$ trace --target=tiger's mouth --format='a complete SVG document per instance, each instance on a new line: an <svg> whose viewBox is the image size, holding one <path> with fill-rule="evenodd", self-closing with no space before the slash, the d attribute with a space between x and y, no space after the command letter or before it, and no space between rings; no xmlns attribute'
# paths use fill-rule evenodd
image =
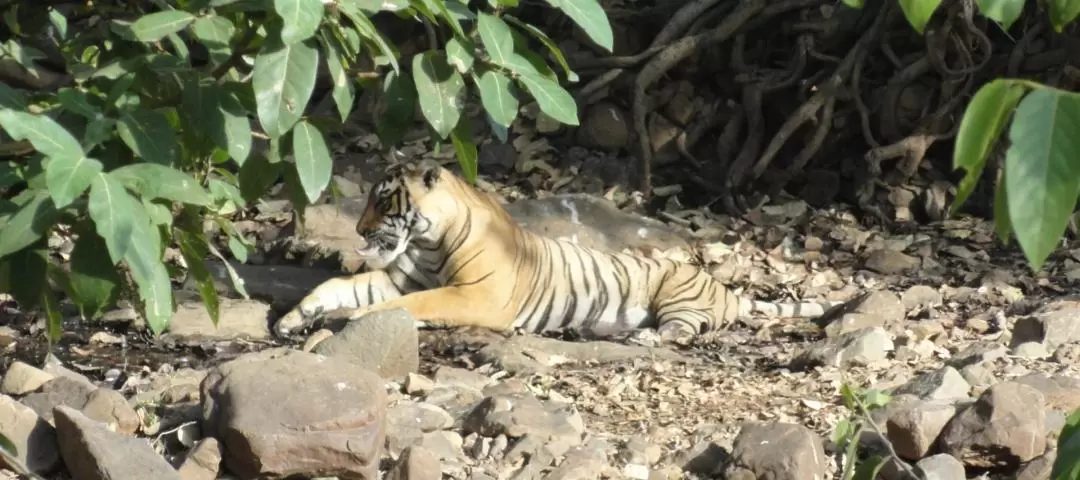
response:
<svg viewBox="0 0 1080 480"><path fill-rule="evenodd" d="M396 246L396 238L388 238L382 235L373 235L365 240L365 245L354 248L357 255L366 260L379 259L387 256L389 252L394 251Z"/></svg>

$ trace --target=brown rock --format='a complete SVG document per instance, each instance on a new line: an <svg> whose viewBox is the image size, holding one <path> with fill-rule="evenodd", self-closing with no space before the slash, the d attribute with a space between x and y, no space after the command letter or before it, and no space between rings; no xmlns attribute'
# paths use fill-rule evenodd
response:
<svg viewBox="0 0 1080 480"><path fill-rule="evenodd" d="M139 416L122 395L114 390L102 387L97 389L89 395L87 402L82 409L82 413L91 419L114 426L118 432L132 436L139 428L141 424Z"/></svg>
<svg viewBox="0 0 1080 480"><path fill-rule="evenodd" d="M218 478L222 459L221 447L216 438L208 437L199 441L186 455L178 470L183 480L214 480Z"/></svg>
<svg viewBox="0 0 1080 480"><path fill-rule="evenodd" d="M17 448L15 458L32 471L39 474L45 474L51 471L58 465L60 459L57 449L57 438L53 427L30 408L20 403L7 395L0 395L0 434L7 438ZM0 457L0 466L5 464Z"/></svg>
<svg viewBox="0 0 1080 480"><path fill-rule="evenodd" d="M348 476L364 479L377 479L379 458L385 435L386 392L381 378L369 370L343 360L308 353L285 350L269 350L243 356L214 368L202 383L203 415L201 426L205 434L220 439L225 451L225 464L230 471L241 477L250 478L262 476Z"/></svg>
<svg viewBox="0 0 1080 480"><path fill-rule="evenodd" d="M125 436L111 431L106 425L88 418L79 411L64 405L60 405L53 409L61 454L69 471L78 473L78 478L90 480L134 479L138 478L167 480L180 478L179 473L160 455L156 452L147 440Z"/></svg>
<svg viewBox="0 0 1080 480"><path fill-rule="evenodd" d="M766 478L777 480L797 480L825 478L826 470L826 462L821 440L810 430L800 425L783 423L751 423L744 426L734 441L730 460L724 470L725 478L732 480L748 480Z"/></svg>
<svg viewBox="0 0 1080 480"><path fill-rule="evenodd" d="M965 465L980 467L1008 466L1013 467L1043 454L1046 449L1044 395L1032 387L1017 382L1007 381L996 385L983 392L976 402L958 414L946 427L940 440L940 449L962 460Z"/></svg>
<svg viewBox="0 0 1080 480"><path fill-rule="evenodd" d="M413 446L405 449L398 461L389 475L388 480L440 480L442 477L442 465L439 459L432 453L421 447Z"/></svg>

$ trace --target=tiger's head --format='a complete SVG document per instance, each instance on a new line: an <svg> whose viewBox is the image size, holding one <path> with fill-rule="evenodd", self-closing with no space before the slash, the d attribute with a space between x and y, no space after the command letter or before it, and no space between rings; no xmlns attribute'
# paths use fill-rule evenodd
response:
<svg viewBox="0 0 1080 480"><path fill-rule="evenodd" d="M433 223L440 209L438 203L444 203L446 199L439 200L432 194L452 175L445 175L441 167L433 162L425 162L420 164L408 163L393 165L387 169L385 178L373 185L364 211L356 227L356 231L366 243L355 250L369 267L375 269L384 268L405 252L410 242L419 237L429 237L433 233Z"/></svg>

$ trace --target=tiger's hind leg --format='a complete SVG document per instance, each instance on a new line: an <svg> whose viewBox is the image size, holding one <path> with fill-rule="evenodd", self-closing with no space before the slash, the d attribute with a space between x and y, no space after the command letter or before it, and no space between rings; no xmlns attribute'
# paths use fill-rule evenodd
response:
<svg viewBox="0 0 1080 480"><path fill-rule="evenodd" d="M716 329L734 319L738 312L739 300L733 293L707 273L692 265L686 264L677 264L673 273L665 277L665 282L659 288L653 303L657 322L657 332L662 343L688 344L693 337L702 333Z"/></svg>
<svg viewBox="0 0 1080 480"><path fill-rule="evenodd" d="M316 322L322 320L330 312L340 309L356 309L398 298L404 294L391 280L385 271L378 270L345 277L334 278L326 281L315 288L307 295L289 312L276 322L274 329L278 336L284 336L310 326Z"/></svg>

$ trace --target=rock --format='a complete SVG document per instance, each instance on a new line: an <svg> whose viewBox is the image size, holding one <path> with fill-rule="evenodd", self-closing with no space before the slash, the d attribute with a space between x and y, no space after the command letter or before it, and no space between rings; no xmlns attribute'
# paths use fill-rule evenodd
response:
<svg viewBox="0 0 1080 480"><path fill-rule="evenodd" d="M45 383L54 378L55 376L21 361L15 361L10 365L0 381L0 393L10 395L14 395L21 396L39 390Z"/></svg>
<svg viewBox="0 0 1080 480"><path fill-rule="evenodd" d="M980 391L998 382L992 370L981 364L974 364L963 367L960 371L962 377L973 387Z"/></svg>
<svg viewBox="0 0 1080 480"><path fill-rule="evenodd" d="M377 468L385 436L386 393L382 379L369 370L341 359L294 351L269 350L243 356L213 368L201 385L203 413L201 425L204 433L223 441L225 466L234 474L248 478L265 475L346 476L372 480L377 478Z"/></svg>
<svg viewBox="0 0 1080 480"><path fill-rule="evenodd" d="M558 467L551 471L546 478L574 480L589 480L597 478L602 478L601 474L611 468L608 458L608 452L613 450L609 443L599 438L594 438L587 443L569 450ZM627 470L623 469L624 475L629 479L642 479L640 470L630 469L631 475L626 475ZM646 479L648 474L647 466L643 471Z"/></svg>
<svg viewBox="0 0 1080 480"><path fill-rule="evenodd" d="M409 373L406 377L404 383L405 392L409 394L426 394L435 388L435 383L430 379L422 375L414 373Z"/></svg>
<svg viewBox="0 0 1080 480"><path fill-rule="evenodd" d="M915 470L917 474L921 474L923 480L966 480L967 477L964 466L961 462L954 457L944 454L937 454L923 458L916 463Z"/></svg>
<svg viewBox="0 0 1080 480"><path fill-rule="evenodd" d="M821 440L810 430L800 425L784 423L751 423L743 426L733 444L730 460L724 470L725 478L732 480L748 480L760 478L768 478L776 480L824 479L826 472L826 461Z"/></svg>
<svg viewBox="0 0 1080 480"><path fill-rule="evenodd" d="M180 479L180 475L145 439L128 437L111 431L106 425L90 419L77 410L65 405L58 405L54 410L59 450L69 471L79 473L79 479L104 480L127 478Z"/></svg>
<svg viewBox="0 0 1080 480"><path fill-rule="evenodd" d="M865 268L878 273L888 275L899 274L919 267L920 263L918 259L897 251L886 249L881 249L873 251L869 254L865 261Z"/></svg>
<svg viewBox="0 0 1080 480"><path fill-rule="evenodd" d="M836 367L841 367L851 365L865 365L880 361L885 360L889 351L893 350L894 346L889 334L882 327L872 327L842 334L816 342L796 355L791 361L791 369L800 370L821 365Z"/></svg>
<svg viewBox="0 0 1080 480"><path fill-rule="evenodd" d="M30 394L22 398L21 402L33 409L40 416L51 424L53 420L53 407L60 405L65 405L80 410L87 404L91 393L97 389L95 385L82 381L76 380L69 376L58 376L42 385L40 392Z"/></svg>
<svg viewBox="0 0 1080 480"><path fill-rule="evenodd" d="M424 434L451 427L454 423L454 418L439 406L408 400L397 403L387 408L386 419L387 428L386 443L387 451L393 456L399 455L406 447L416 444L422 440Z"/></svg>
<svg viewBox="0 0 1080 480"><path fill-rule="evenodd" d="M1056 410L1063 413L1067 416L1080 407L1080 379L1066 375L1050 375L1038 373L1034 373L1012 379L1016 382L1032 387L1044 394L1045 404L1048 409Z"/></svg>
<svg viewBox="0 0 1080 480"><path fill-rule="evenodd" d="M1067 343L1069 344L1060 345L1053 353L1053 360L1061 364L1070 365L1080 364L1080 343Z"/></svg>
<svg viewBox="0 0 1080 480"><path fill-rule="evenodd" d="M14 399L6 395L0 395L0 434L7 438L16 449L15 458L32 471L39 474L46 474L52 471L58 466L60 459L57 449L57 438L53 426L40 417L33 409L21 404ZM0 457L0 466L4 465L3 457Z"/></svg>
<svg viewBox="0 0 1080 480"><path fill-rule="evenodd" d="M412 446L404 450L388 477L388 480L441 480L443 468L441 463L435 455L422 447Z"/></svg>
<svg viewBox="0 0 1080 480"><path fill-rule="evenodd" d="M221 446L217 439L210 437L202 439L190 450L186 454L178 470L180 477L184 480L216 480L219 476L222 457Z"/></svg>
<svg viewBox="0 0 1080 480"><path fill-rule="evenodd" d="M585 428L580 415L572 405L559 405L549 401L544 402L529 394L499 395L485 398L466 418L463 431L489 437L504 435L511 439L518 439L528 435L558 455L575 446L581 444Z"/></svg>
<svg viewBox="0 0 1080 480"><path fill-rule="evenodd" d="M1043 343L1039 342L1024 342L1013 347L1013 355L1022 358L1026 358L1037 359L1050 357L1051 353Z"/></svg>
<svg viewBox="0 0 1080 480"><path fill-rule="evenodd" d="M369 368L377 372L385 379L401 381L410 373L416 372L419 367L418 338L415 324L416 320L403 309L396 309L373 312L351 321L339 333L322 341L312 349L313 353L343 359L362 367Z"/></svg>
<svg viewBox="0 0 1080 480"><path fill-rule="evenodd" d="M836 320L828 324L824 330L827 337L836 337L843 334L857 331L864 328L885 327L885 319L879 315L859 313L846 313Z"/></svg>
<svg viewBox="0 0 1080 480"><path fill-rule="evenodd" d="M1034 388L1017 382L1007 381L989 388L980 395L976 402L956 415L946 427L939 441L941 450L958 458L966 465L981 468L1008 466L1013 468L1044 453L1046 449L1044 395Z"/></svg>
<svg viewBox="0 0 1080 480"><path fill-rule="evenodd" d="M922 285L916 285L909 288L901 295L900 300L907 311L936 307L942 305L943 301L942 294L930 286Z"/></svg>
<svg viewBox="0 0 1080 480"><path fill-rule="evenodd" d="M197 301L179 303L176 311L171 318L166 335L182 344L188 345L201 343L210 340L226 340L239 339L256 340L270 338L269 321L270 305L254 300L238 300L227 298L220 298L219 317L221 321L215 326L204 305Z"/></svg>
<svg viewBox="0 0 1080 480"><path fill-rule="evenodd" d="M883 326L890 326L902 322L906 316L906 309L900 298L893 292L886 290L878 290L857 297L843 306L844 313L851 313L873 315L881 318L884 323Z"/></svg>
<svg viewBox="0 0 1080 480"><path fill-rule="evenodd" d="M1051 478L1051 472L1057 453L1057 449L1047 451L1046 453L1028 462L1019 468L1015 476L1015 480L1047 480Z"/></svg>
<svg viewBox="0 0 1080 480"><path fill-rule="evenodd" d="M129 435L133 435L137 431L141 424L139 416L123 396L117 391L102 387L91 392L81 410L84 415L93 420L101 422L114 428L117 432Z"/></svg>
<svg viewBox="0 0 1080 480"><path fill-rule="evenodd" d="M434 383L438 386L457 386L471 388L479 391L483 391L485 387L496 384L496 381L485 375L468 370L444 365L437 368L434 375Z"/></svg>
<svg viewBox="0 0 1080 480"><path fill-rule="evenodd" d="M1005 356L1008 352L1007 348L995 342L989 341L980 341L972 344L960 352L954 355L946 363L954 368L959 369L969 365L982 364L987 364Z"/></svg>
<svg viewBox="0 0 1080 480"><path fill-rule="evenodd" d="M228 263L240 278L244 279L244 286L251 298L268 302L275 311L286 311L294 306L317 286L340 274L332 271L285 265L250 265L233 261ZM206 261L207 268L213 277L215 288L219 293L229 295L238 295L229 276L229 271L221 261ZM352 227L346 230L352 231Z"/></svg>
<svg viewBox="0 0 1080 480"><path fill-rule="evenodd" d="M638 358L651 358L655 360L682 360L686 358L671 349L626 345L605 341L570 342L549 338L520 335L507 338L501 341L486 346L479 351L480 363L493 363L500 368L514 374L538 373L547 371L557 365L580 362L601 363L617 362Z"/></svg>
<svg viewBox="0 0 1080 480"><path fill-rule="evenodd" d="M12 345L16 342L21 339L21 334L13 328L5 325L0 327L0 350L5 349L10 345Z"/></svg>
<svg viewBox="0 0 1080 480"><path fill-rule="evenodd" d="M1040 313L1017 320L1013 328L1012 345L1017 345L1028 342L1039 342L1044 344L1048 350L1053 350L1063 344L1080 341L1080 308L1066 308L1059 310Z"/></svg>
<svg viewBox="0 0 1080 480"><path fill-rule="evenodd" d="M586 107L578 133L583 146L607 149L620 149L626 147L629 136L628 115L617 105L609 101L601 101Z"/></svg>
<svg viewBox="0 0 1080 480"><path fill-rule="evenodd" d="M956 406L950 402L936 401L925 401L911 395L896 396L888 406L886 429L888 439L892 444L898 455L905 459L916 460L925 456L930 452L944 428L956 412Z"/></svg>
<svg viewBox="0 0 1080 480"><path fill-rule="evenodd" d="M42 370L56 377L64 377L70 380L81 383L86 386L87 392L91 391L99 386L88 379L83 375L64 367L62 362L53 353L47 354L42 366Z"/></svg>
<svg viewBox="0 0 1080 480"><path fill-rule="evenodd" d="M955 368L947 366L936 370L922 374L907 383L895 389L893 395L911 394L921 399L928 400L952 400L969 398L970 386Z"/></svg>

